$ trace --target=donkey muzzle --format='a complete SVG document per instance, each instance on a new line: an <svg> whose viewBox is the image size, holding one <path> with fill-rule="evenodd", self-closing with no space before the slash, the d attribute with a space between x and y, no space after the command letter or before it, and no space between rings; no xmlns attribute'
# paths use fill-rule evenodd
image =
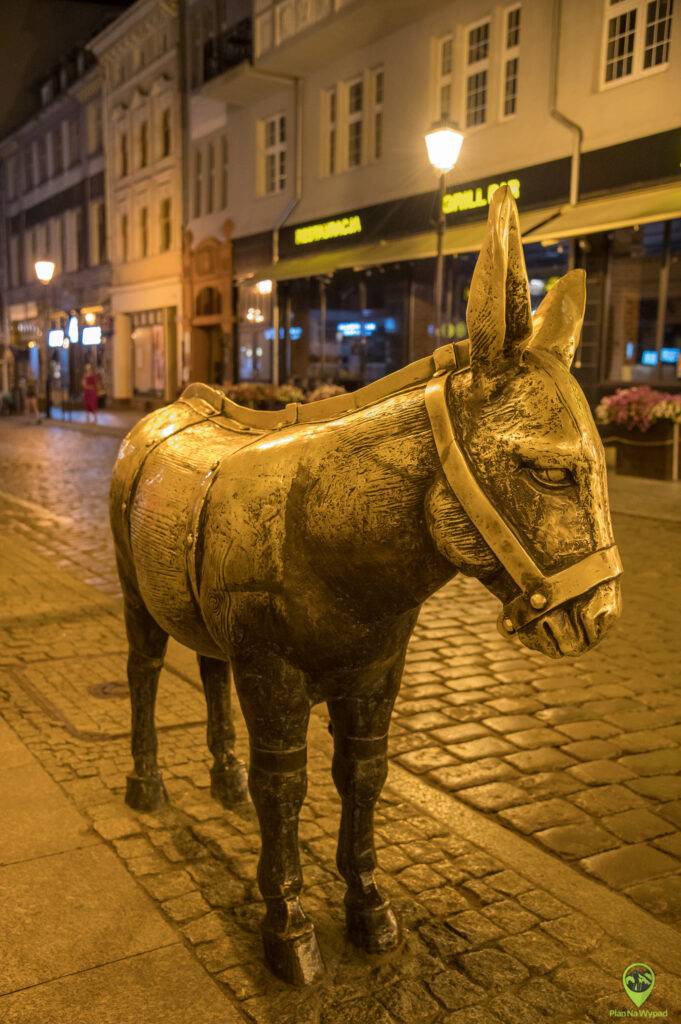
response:
<svg viewBox="0 0 681 1024"><path fill-rule="evenodd" d="M501 634L507 636L512 635L527 627L553 610L569 603L592 590L600 584L616 579L622 574L622 566L617 546L613 546L596 551L563 570L550 576L541 576L524 580L522 592L505 604L499 617L498 624Z"/></svg>

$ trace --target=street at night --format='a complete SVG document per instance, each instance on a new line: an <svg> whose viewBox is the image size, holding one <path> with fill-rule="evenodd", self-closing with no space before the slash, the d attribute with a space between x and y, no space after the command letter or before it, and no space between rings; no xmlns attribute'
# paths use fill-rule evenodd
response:
<svg viewBox="0 0 681 1024"><path fill-rule="evenodd" d="M11 0L0 14L0 1024L602 1024L616 1018L681 1020L681 13L672 0Z"/></svg>

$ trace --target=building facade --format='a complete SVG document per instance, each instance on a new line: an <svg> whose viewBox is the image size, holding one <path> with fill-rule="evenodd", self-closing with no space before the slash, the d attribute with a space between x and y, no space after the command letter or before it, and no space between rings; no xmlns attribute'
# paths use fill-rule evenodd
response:
<svg viewBox="0 0 681 1024"><path fill-rule="evenodd" d="M427 160L423 134L442 118L458 123L465 136L460 162L448 177L445 198L445 304L448 335L464 334L467 291L491 194L506 181L518 199L534 305L569 267L582 266L588 273L588 307L576 371L591 398L618 385L641 381L676 388L681 369L681 17L667 0L537 0L492 4L479 0L420 3L403 0L389 9L366 0L253 0L253 60L206 62L198 28L188 49L194 118L222 139L229 157L226 202L212 218L195 204L191 225L195 244L214 234L218 219L231 221L237 339L235 369L239 378L292 379L310 385L329 379L353 388L421 355L434 345L433 282L439 197L436 177ZM196 146L188 168L188 195L206 195L206 163ZM208 21L219 18L220 7L208 4Z"/></svg>
<svg viewBox="0 0 681 1024"><path fill-rule="evenodd" d="M168 0L139 0L88 44L102 69L107 178L106 187L112 274L111 305L113 320L113 397L118 401L145 405L174 399L185 378L189 359L181 329L183 310L182 258L182 94L180 75L180 19L178 3Z"/></svg>
<svg viewBox="0 0 681 1024"><path fill-rule="evenodd" d="M41 83L39 113L0 142L0 159L3 171L1 190L3 327L2 390L11 394L32 376L40 385L41 396L58 405L74 400L80 393L83 370L88 362L97 368L102 396L111 390L110 268L106 224L101 76L90 55L80 50L62 63ZM39 282L34 264L41 259L54 262L54 275L48 285Z"/></svg>

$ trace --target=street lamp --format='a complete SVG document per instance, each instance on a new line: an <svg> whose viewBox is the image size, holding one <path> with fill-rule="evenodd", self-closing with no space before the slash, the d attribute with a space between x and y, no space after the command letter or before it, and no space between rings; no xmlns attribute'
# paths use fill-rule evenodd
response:
<svg viewBox="0 0 681 1024"><path fill-rule="evenodd" d="M437 250L435 284L436 337L440 338L442 329L443 315L443 273L444 269L443 246L445 227L445 217L443 202L446 190L446 175L458 161L463 141L463 134L452 125L446 122L442 122L433 126L424 136L429 160L433 168L439 172L440 180L438 220L437 225Z"/></svg>
<svg viewBox="0 0 681 1024"><path fill-rule="evenodd" d="M49 376L49 362L46 350L47 340L47 332L49 328L49 309L46 295L44 306L43 339L39 349L40 363L41 390L44 389L46 404L46 418L51 418L51 398ZM37 260L34 265L35 273L38 280L47 289L51 283L55 268L55 263L50 260Z"/></svg>

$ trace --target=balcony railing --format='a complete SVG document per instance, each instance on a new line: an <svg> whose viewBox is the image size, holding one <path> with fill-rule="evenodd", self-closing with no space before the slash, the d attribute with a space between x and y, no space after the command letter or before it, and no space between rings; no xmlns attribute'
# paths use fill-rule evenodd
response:
<svg viewBox="0 0 681 1024"><path fill-rule="evenodd" d="M215 37L207 41L204 46L204 71L203 80L207 81L243 62L252 60L252 22L250 18L245 18Z"/></svg>

